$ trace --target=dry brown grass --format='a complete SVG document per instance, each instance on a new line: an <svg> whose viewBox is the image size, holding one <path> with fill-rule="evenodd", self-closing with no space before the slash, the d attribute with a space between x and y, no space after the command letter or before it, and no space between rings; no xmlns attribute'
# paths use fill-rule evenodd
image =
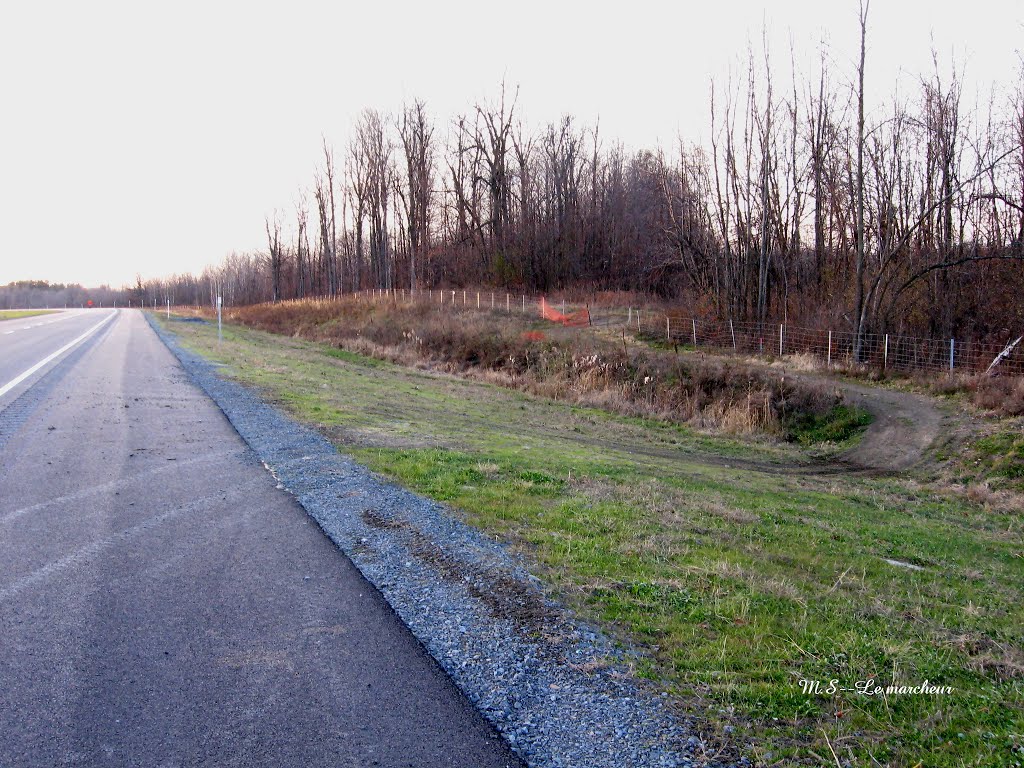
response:
<svg viewBox="0 0 1024 768"><path fill-rule="evenodd" d="M1004 416L1015 416L1024 415L1024 378L1018 377L981 376L977 378L974 388L974 402L977 406Z"/></svg>
<svg viewBox="0 0 1024 768"><path fill-rule="evenodd" d="M593 334L546 324L538 334L536 318L465 310L422 303L377 303L360 298L337 301L290 302L235 308L228 313L228 320L269 332L308 339L407 366L431 367L548 397L601 408L625 415L664 419L704 429L739 434L782 434L784 422L798 414L824 414L839 402L838 395L812 384L797 382L760 367L729 360L689 358L620 343Z"/></svg>
<svg viewBox="0 0 1024 768"><path fill-rule="evenodd" d="M915 384L931 394L942 396L966 394L975 406L996 416L1008 417L1024 415L1024 377L978 374L943 374L941 375L920 375L913 379Z"/></svg>

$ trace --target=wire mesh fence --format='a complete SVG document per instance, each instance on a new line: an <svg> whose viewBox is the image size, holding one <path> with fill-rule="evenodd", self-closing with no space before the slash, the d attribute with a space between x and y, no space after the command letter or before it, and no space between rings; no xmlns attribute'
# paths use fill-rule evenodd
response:
<svg viewBox="0 0 1024 768"><path fill-rule="evenodd" d="M858 345L857 334L849 330L808 328L781 323L757 323L689 317L682 313L627 307L592 307L560 301L550 301L543 296L499 291L480 291L465 289L441 289L410 291L406 289L372 289L358 294L366 299L402 302L429 302L445 307L507 312L543 318L553 322L566 322L563 318L572 318L572 325L629 329L646 338L697 349L777 358L798 354L814 356L823 365L838 367L861 367L904 372L981 373L990 370L1001 375L1024 376L1024 340L1008 338L1004 343L952 338L938 339L886 334L861 334Z"/></svg>

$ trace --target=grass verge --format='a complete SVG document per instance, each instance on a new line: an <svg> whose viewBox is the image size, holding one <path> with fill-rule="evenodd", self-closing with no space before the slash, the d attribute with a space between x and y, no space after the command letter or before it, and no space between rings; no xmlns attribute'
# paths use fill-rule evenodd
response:
<svg viewBox="0 0 1024 768"><path fill-rule="evenodd" d="M561 600L639 652L636 669L761 764L830 763L832 751L853 765L927 766L1006 765L1024 761L1024 651L1024 563L1020 510L993 511L961 497L933 494L909 481L806 473L807 458L796 445L703 435L683 426L648 418L628 417L478 382L401 367L320 344L228 326L220 343L212 325L168 323L187 346L226 366L222 370L329 436L341 450L418 492L446 502L469 522L511 543ZM952 686L951 695L862 695L853 690L827 691L829 680L852 690L859 683ZM818 695L804 693L804 681L822 681Z"/></svg>
<svg viewBox="0 0 1024 768"><path fill-rule="evenodd" d="M57 310L0 310L0 321L17 319L55 313Z"/></svg>

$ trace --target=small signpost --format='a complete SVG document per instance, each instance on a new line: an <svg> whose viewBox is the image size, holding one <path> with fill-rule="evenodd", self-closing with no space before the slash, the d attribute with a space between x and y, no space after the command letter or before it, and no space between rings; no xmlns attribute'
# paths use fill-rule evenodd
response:
<svg viewBox="0 0 1024 768"><path fill-rule="evenodd" d="M218 329L218 341L222 341L222 297L217 295L216 305L217 309Z"/></svg>

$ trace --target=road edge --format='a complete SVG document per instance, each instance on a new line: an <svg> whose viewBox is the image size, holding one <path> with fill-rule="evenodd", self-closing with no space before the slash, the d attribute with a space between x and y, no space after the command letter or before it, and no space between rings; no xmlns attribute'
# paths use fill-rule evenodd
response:
<svg viewBox="0 0 1024 768"><path fill-rule="evenodd" d="M249 447L381 595L462 692L529 765L538 768L577 766L595 768L691 766L699 761L705 745L693 733L693 723L683 721L670 710L667 702L631 678L615 645L599 633L574 621L567 611L547 601L518 558L501 545L456 519L445 507L383 480L336 450L323 436L289 418L246 388L219 375L214 364L180 346L172 331L164 329L146 312L147 322L193 380L216 404ZM549 607L557 625L529 632L512 620L491 614L479 592L489 587L480 578L512 579L516 589ZM448 561L467 566L458 579L421 554L424 545ZM368 509L366 497L373 496L374 506Z"/></svg>

